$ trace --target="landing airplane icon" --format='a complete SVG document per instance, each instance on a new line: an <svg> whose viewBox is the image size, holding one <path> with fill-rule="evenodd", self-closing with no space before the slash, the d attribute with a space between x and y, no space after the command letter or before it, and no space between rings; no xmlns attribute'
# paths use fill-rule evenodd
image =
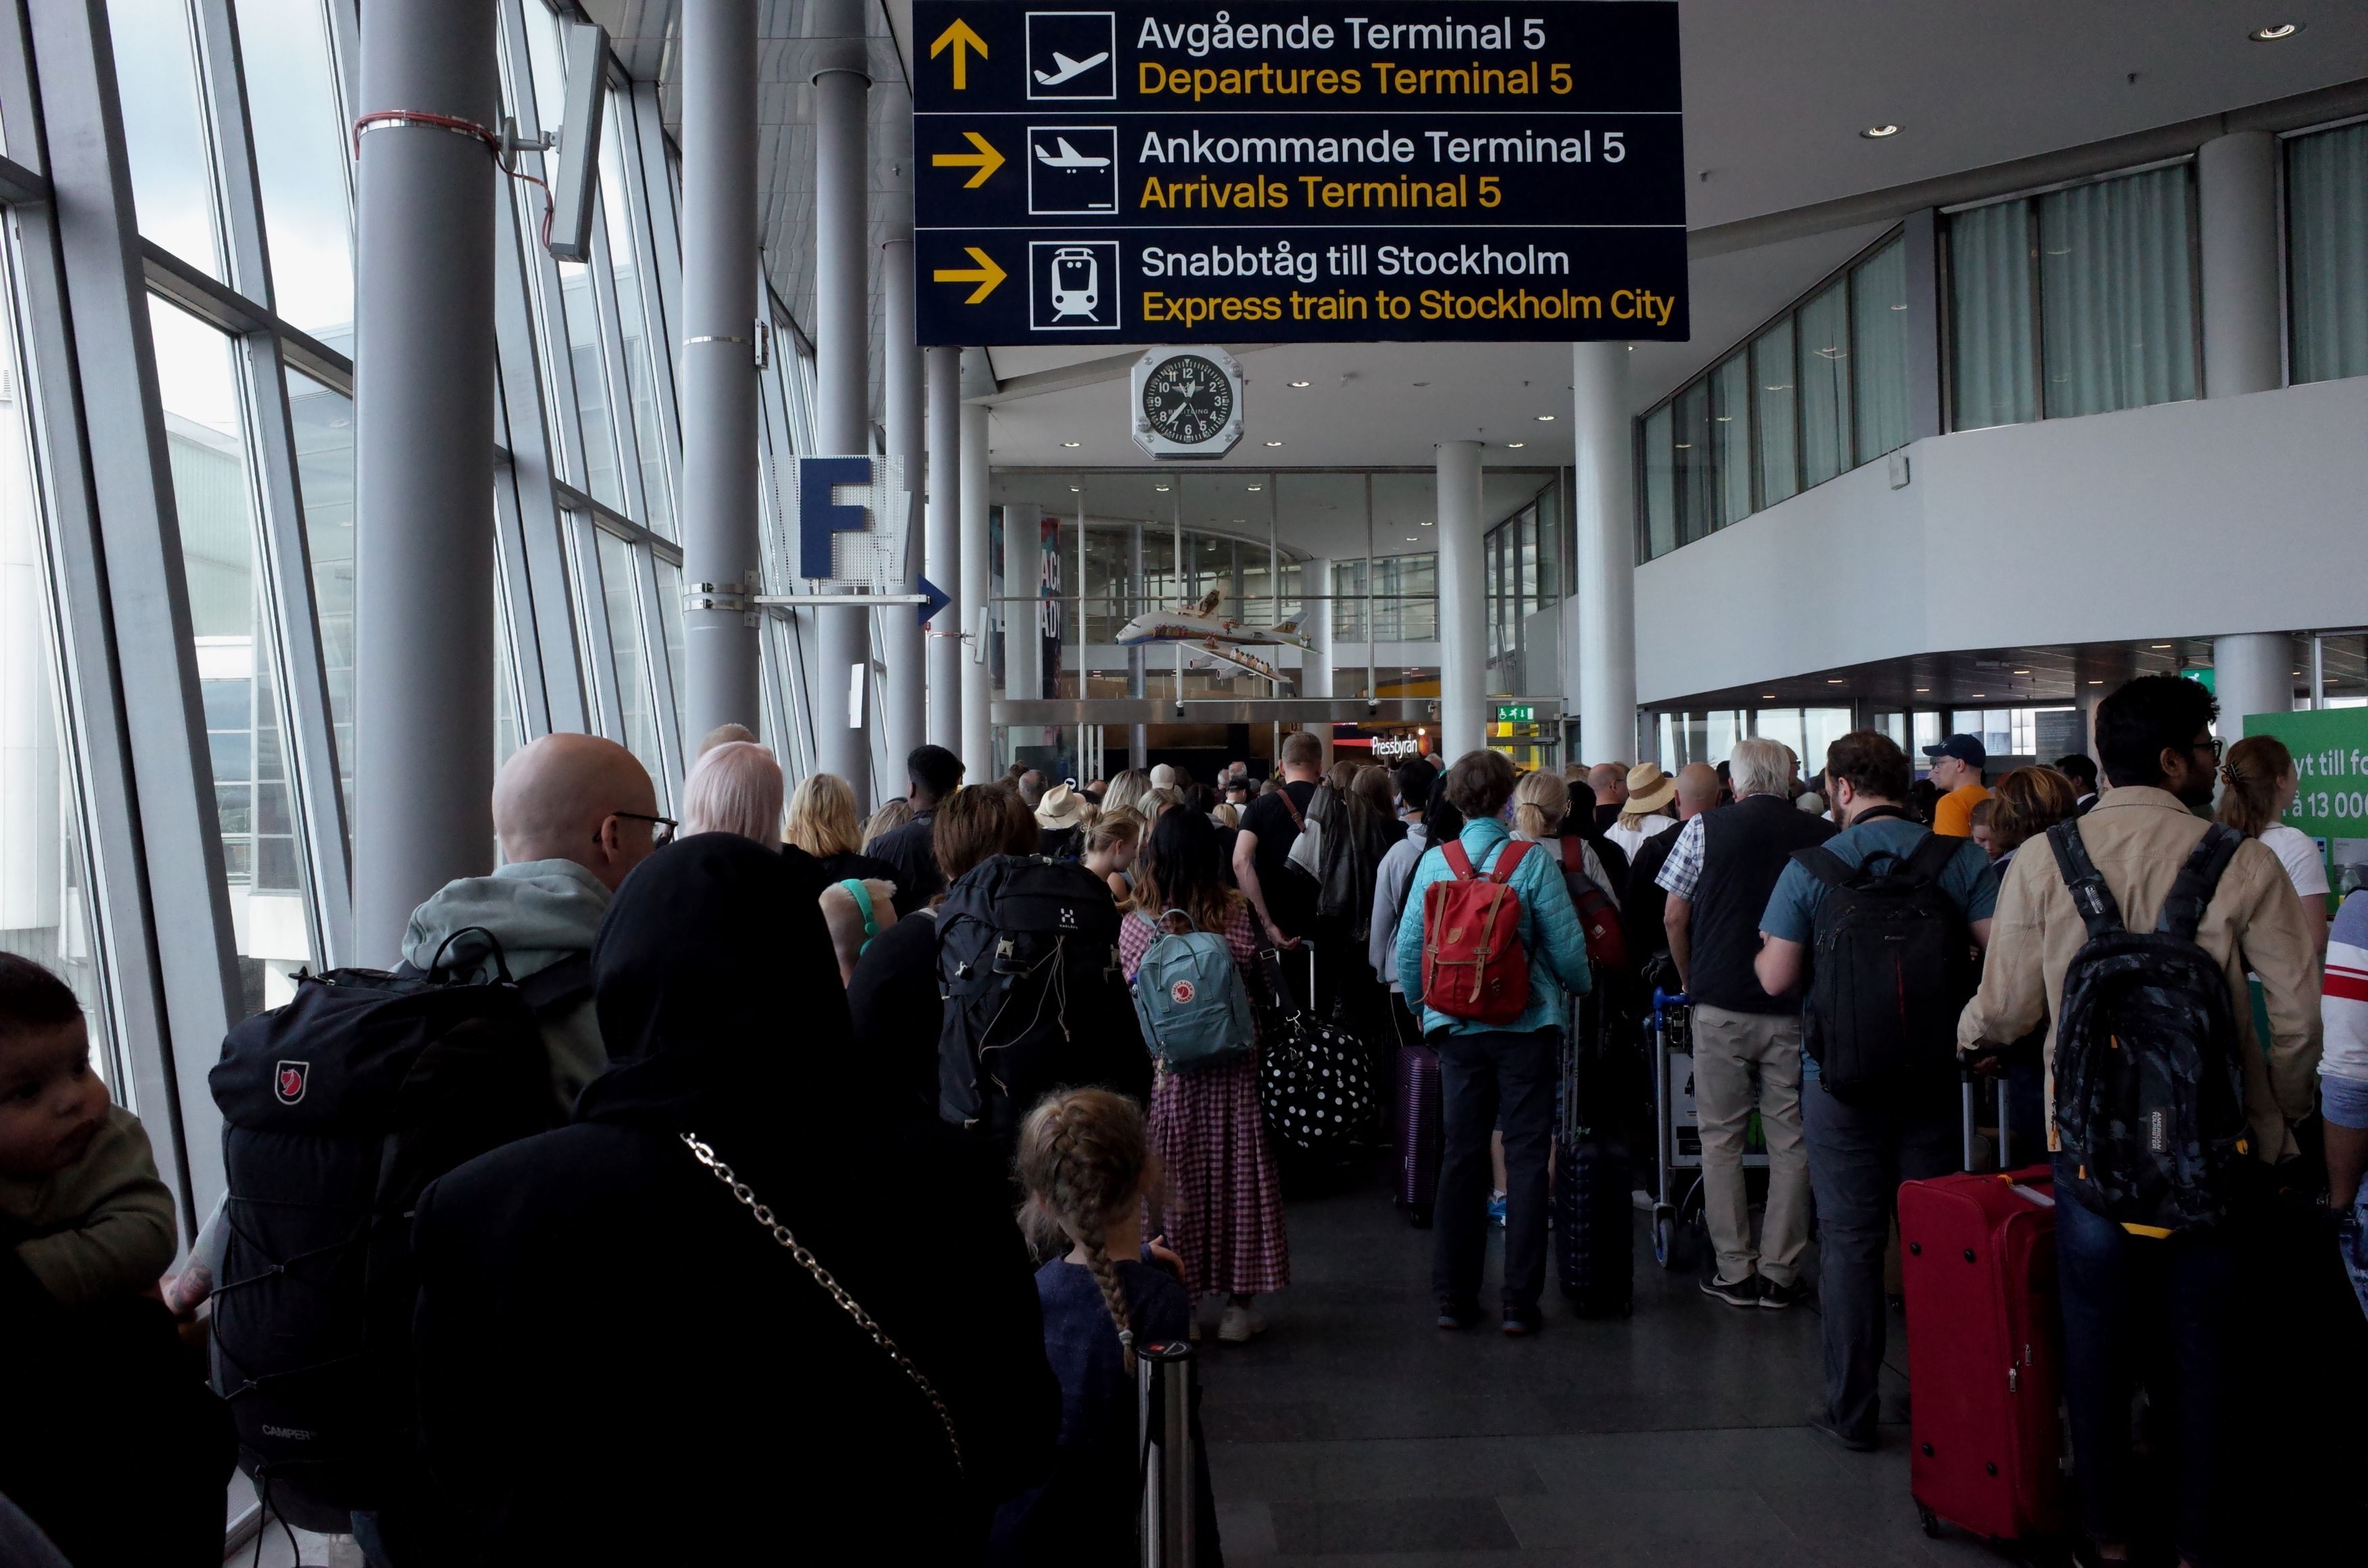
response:
<svg viewBox="0 0 2368 1568"><path fill-rule="evenodd" d="M1036 157L1047 167L1070 171L1110 167L1112 159L1107 157L1090 156L1078 153L1065 137L1056 137L1057 154L1049 153L1040 145L1035 147Z"/></svg>
<svg viewBox="0 0 2368 1568"><path fill-rule="evenodd" d="M1108 61L1110 55L1107 51L1095 53L1081 61L1076 61L1057 51L1052 55L1059 69L1055 72L1035 71L1034 75L1040 85L1050 86L1062 85Z"/></svg>

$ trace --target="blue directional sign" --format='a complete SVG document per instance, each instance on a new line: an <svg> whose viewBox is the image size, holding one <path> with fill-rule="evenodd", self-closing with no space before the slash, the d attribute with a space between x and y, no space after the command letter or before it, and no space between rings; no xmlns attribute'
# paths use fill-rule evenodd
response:
<svg viewBox="0 0 2368 1568"><path fill-rule="evenodd" d="M927 48L915 84L917 324L923 344L1133 344L1212 335L1230 341L1685 339L1685 172L1674 0L1550 0L1508 9L1418 0L1228 5L1120 0L1099 9L1041 9L1003 0L914 0L916 34Z"/></svg>

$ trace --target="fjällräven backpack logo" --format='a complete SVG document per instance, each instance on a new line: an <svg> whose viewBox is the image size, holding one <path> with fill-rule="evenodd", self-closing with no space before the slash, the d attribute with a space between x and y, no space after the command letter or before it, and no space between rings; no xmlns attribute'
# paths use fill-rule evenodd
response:
<svg viewBox="0 0 2368 1568"><path fill-rule="evenodd" d="M1179 979L1170 986L1170 994L1178 1006L1190 1005L1197 994L1197 989L1190 979Z"/></svg>
<svg viewBox="0 0 2368 1568"><path fill-rule="evenodd" d="M279 1061L275 1068L275 1093L280 1103L292 1106L303 1099L309 1078L309 1062Z"/></svg>

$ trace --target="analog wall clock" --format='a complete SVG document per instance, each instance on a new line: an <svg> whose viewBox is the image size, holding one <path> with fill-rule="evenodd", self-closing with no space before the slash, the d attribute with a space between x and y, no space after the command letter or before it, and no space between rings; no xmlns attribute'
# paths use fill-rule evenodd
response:
<svg viewBox="0 0 2368 1568"><path fill-rule="evenodd" d="M1213 459L1224 456L1239 440L1243 428L1241 372L1237 362L1221 347L1150 349L1136 364L1132 377L1133 438L1147 454L1156 459Z"/></svg>

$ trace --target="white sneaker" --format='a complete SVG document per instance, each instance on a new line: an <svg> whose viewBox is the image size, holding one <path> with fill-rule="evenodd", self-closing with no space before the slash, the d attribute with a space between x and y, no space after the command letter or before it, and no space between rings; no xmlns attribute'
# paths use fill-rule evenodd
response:
<svg viewBox="0 0 2368 1568"><path fill-rule="evenodd" d="M1252 1311L1237 1305L1228 1304L1224 1311L1218 1330L1220 1342L1232 1345L1245 1344L1265 1325Z"/></svg>

